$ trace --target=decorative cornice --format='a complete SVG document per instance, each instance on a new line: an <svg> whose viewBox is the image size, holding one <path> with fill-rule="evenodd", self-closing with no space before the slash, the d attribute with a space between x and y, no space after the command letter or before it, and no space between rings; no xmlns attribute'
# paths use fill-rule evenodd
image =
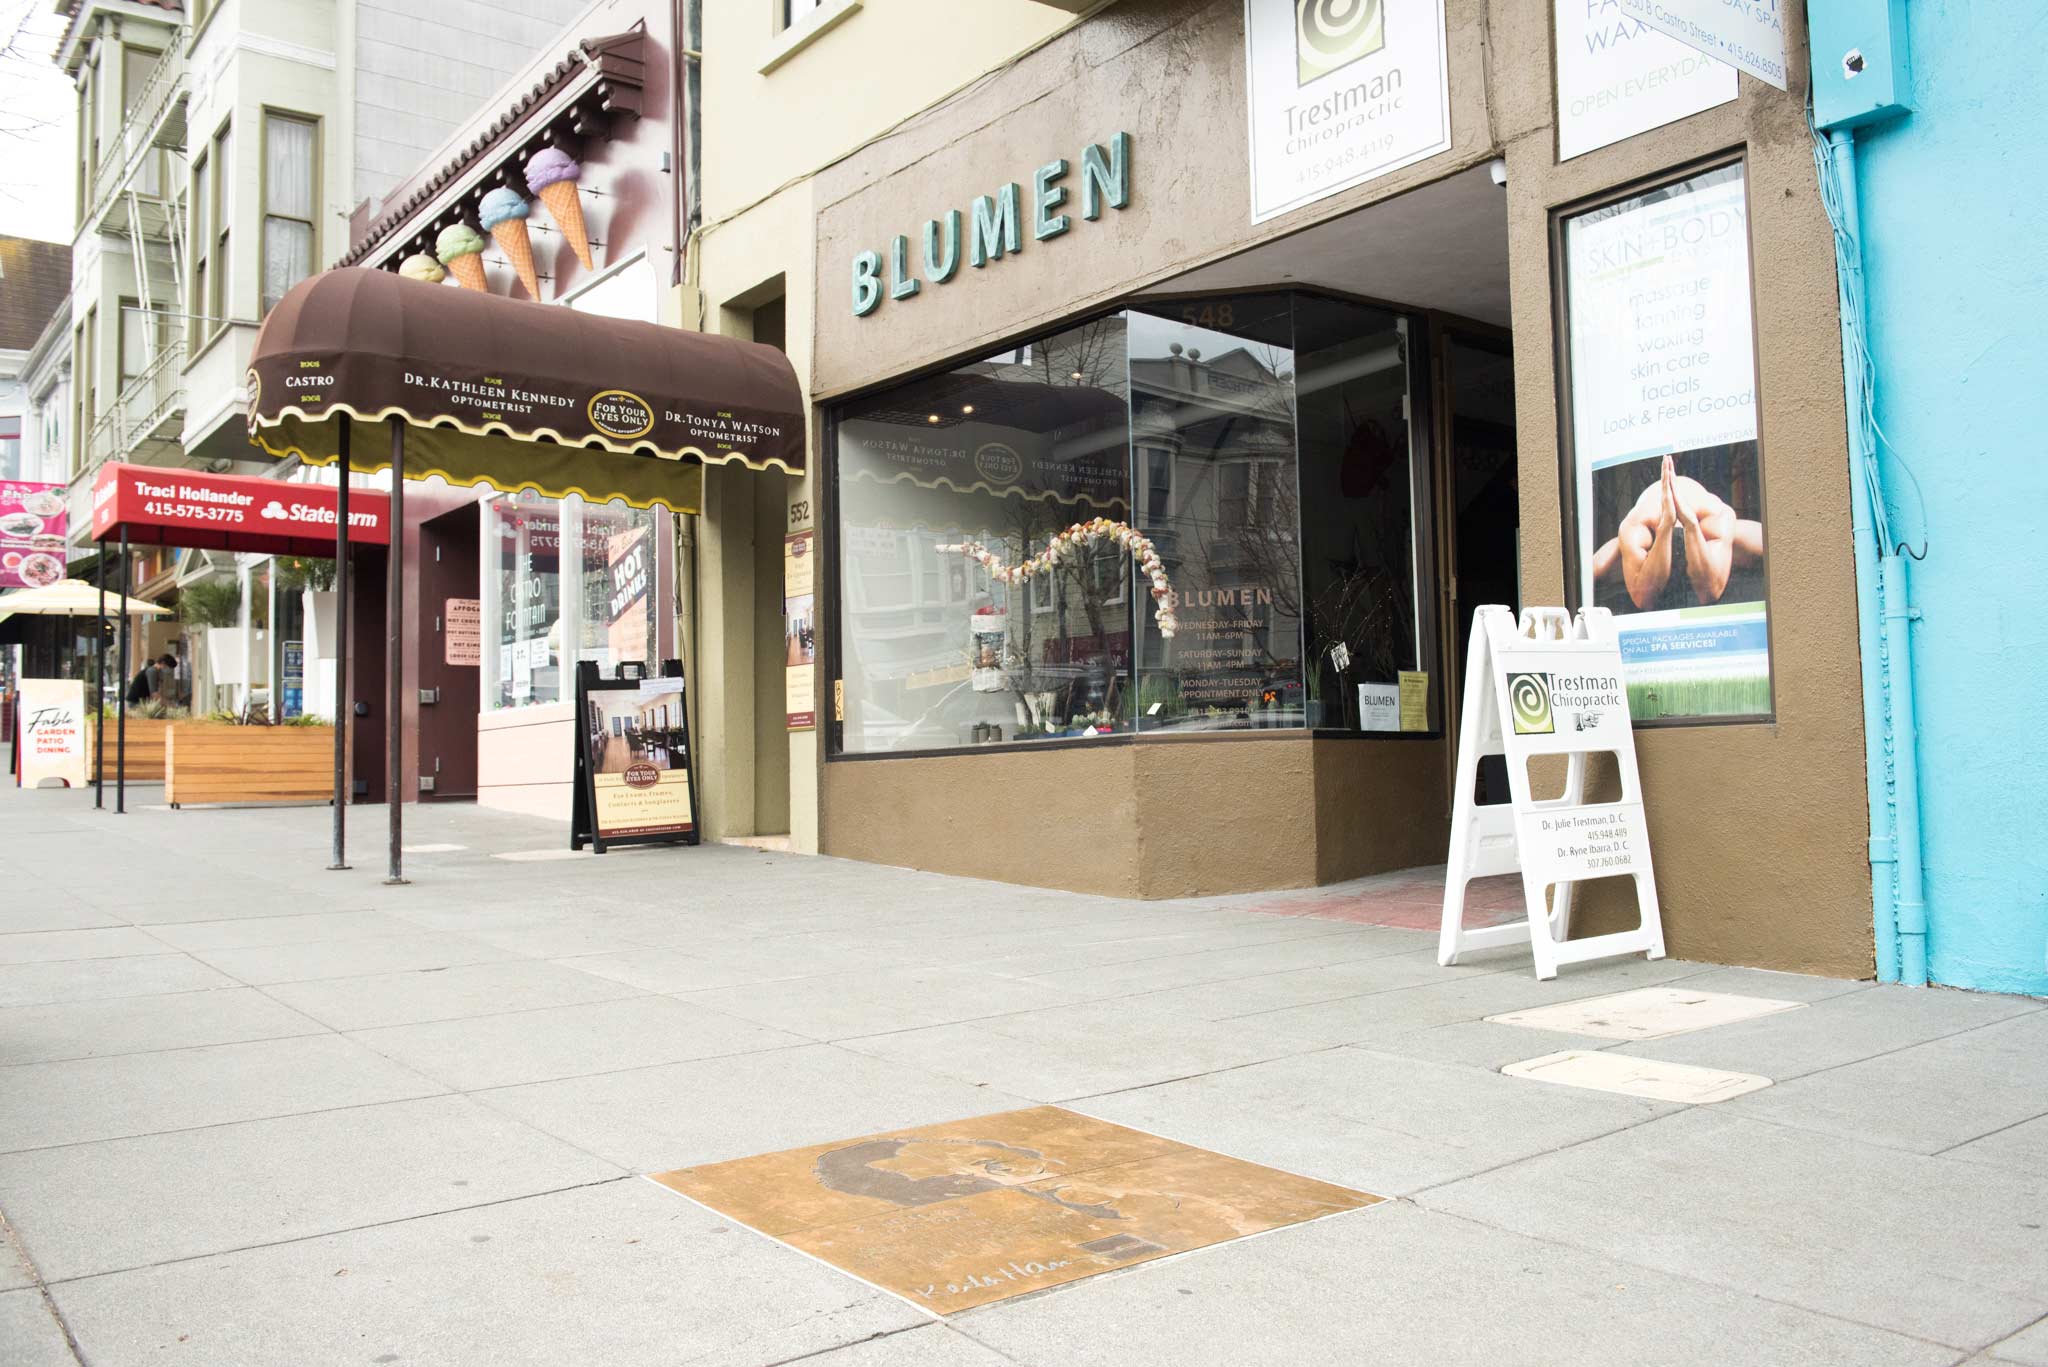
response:
<svg viewBox="0 0 2048 1367"><path fill-rule="evenodd" d="M395 207L379 216L334 265L380 265L406 239L424 232L456 212L458 216L473 216L474 202L495 184L525 185L518 166L534 151L608 130L610 117L640 115L644 80L644 31L583 40L475 137L458 147L439 169L420 178Z"/></svg>

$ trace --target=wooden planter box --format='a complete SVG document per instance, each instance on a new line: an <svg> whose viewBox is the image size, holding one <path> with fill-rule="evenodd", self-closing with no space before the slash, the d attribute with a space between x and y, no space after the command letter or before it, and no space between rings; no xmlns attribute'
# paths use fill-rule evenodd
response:
<svg viewBox="0 0 2048 1367"><path fill-rule="evenodd" d="M334 733L331 726L240 726L231 724L181 722L170 724L164 752L165 798L173 808L187 804L327 801L333 794Z"/></svg>
<svg viewBox="0 0 2048 1367"><path fill-rule="evenodd" d="M132 715L128 719L126 729L125 776L127 782L161 782L165 776L165 752L169 728L176 723L168 720L140 718ZM106 742L106 782L114 783L117 773L117 747L120 734L117 718L109 717L104 721ZM87 738L88 763L97 778L98 742L90 723Z"/></svg>

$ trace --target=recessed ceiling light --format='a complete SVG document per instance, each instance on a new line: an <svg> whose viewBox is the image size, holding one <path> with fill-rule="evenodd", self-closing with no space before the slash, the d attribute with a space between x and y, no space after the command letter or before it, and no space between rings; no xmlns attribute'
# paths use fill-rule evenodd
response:
<svg viewBox="0 0 2048 1367"><path fill-rule="evenodd" d="M1075 381L1080 381L1084 379L1084 372L1076 370L1071 373L1071 378Z"/></svg>
<svg viewBox="0 0 2048 1367"><path fill-rule="evenodd" d="M928 422L932 424L937 424L942 421L941 416L935 413L928 415Z"/></svg>
<svg viewBox="0 0 2048 1367"><path fill-rule="evenodd" d="M973 404L967 404L962 406L961 411L963 415L970 415L976 410Z"/></svg>

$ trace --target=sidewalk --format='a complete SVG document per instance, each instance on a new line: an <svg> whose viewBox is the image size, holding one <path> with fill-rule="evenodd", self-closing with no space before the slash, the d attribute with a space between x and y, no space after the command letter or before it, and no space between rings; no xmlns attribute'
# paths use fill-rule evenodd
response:
<svg viewBox="0 0 2048 1367"><path fill-rule="evenodd" d="M723 846L562 859L563 828L455 805L407 812L410 887L384 888L382 809L352 811L354 870L327 873L327 809L163 811L145 786L124 818L92 811L90 793L0 791L0 1263L0 1362L15 1366L404 1364L940 1367L1306 1364L2048 1363L2048 1002L1843 982L1679 962L1613 961L1537 983L1512 951L1441 970L1428 930L1364 924L1360 889L1138 904ZM1049 1104L1138 1132L1389 1199L946 1315L878 1288L646 1176ZM1650 1040L1579 1035L1483 1019L1546 1005L1665 985L1795 1004L1757 1018ZM1710 1105L1681 1105L1501 1074L1503 1065L1573 1049L1760 1075L1774 1085ZM890 1181L955 1183L944 1205L898 1196L889 1235L1022 1190L1013 1143L932 1139L996 1150L956 1203L960 1171L878 1159ZM1141 1221L1131 1187L1069 1185L1035 1216ZM1250 1206L1220 1190L1145 1215L1154 1230ZM1411 878L1388 904L1397 925L1417 925Z"/></svg>

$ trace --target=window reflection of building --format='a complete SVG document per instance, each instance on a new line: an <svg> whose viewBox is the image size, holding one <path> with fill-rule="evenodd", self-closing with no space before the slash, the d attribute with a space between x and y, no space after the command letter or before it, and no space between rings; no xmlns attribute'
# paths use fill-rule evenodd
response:
<svg viewBox="0 0 2048 1367"><path fill-rule="evenodd" d="M1093 322L844 409L837 426L841 476L842 639L848 732L860 750L942 748L988 740L1082 734L1128 724L1129 620L1124 572L1116 558L1081 555L1051 573L1012 587L938 546L978 540L1009 565L1041 552L1053 535L1078 520L1128 517L1122 320Z"/></svg>
<svg viewBox="0 0 2048 1367"><path fill-rule="evenodd" d="M1419 514L1428 497L1409 431L1408 320L1387 311L1309 295L1281 293L1143 305L848 404L834 416L840 516L840 664L845 693L841 749L854 753L1131 732L1357 725L1356 686L1434 665L1418 574ZM1150 593L1123 552L1106 543L1072 556L1051 575L1008 586L936 547L978 540L1008 565L1037 553L1065 526L1099 516L1130 522L1154 541L1173 587L1179 634L1159 636Z"/></svg>

